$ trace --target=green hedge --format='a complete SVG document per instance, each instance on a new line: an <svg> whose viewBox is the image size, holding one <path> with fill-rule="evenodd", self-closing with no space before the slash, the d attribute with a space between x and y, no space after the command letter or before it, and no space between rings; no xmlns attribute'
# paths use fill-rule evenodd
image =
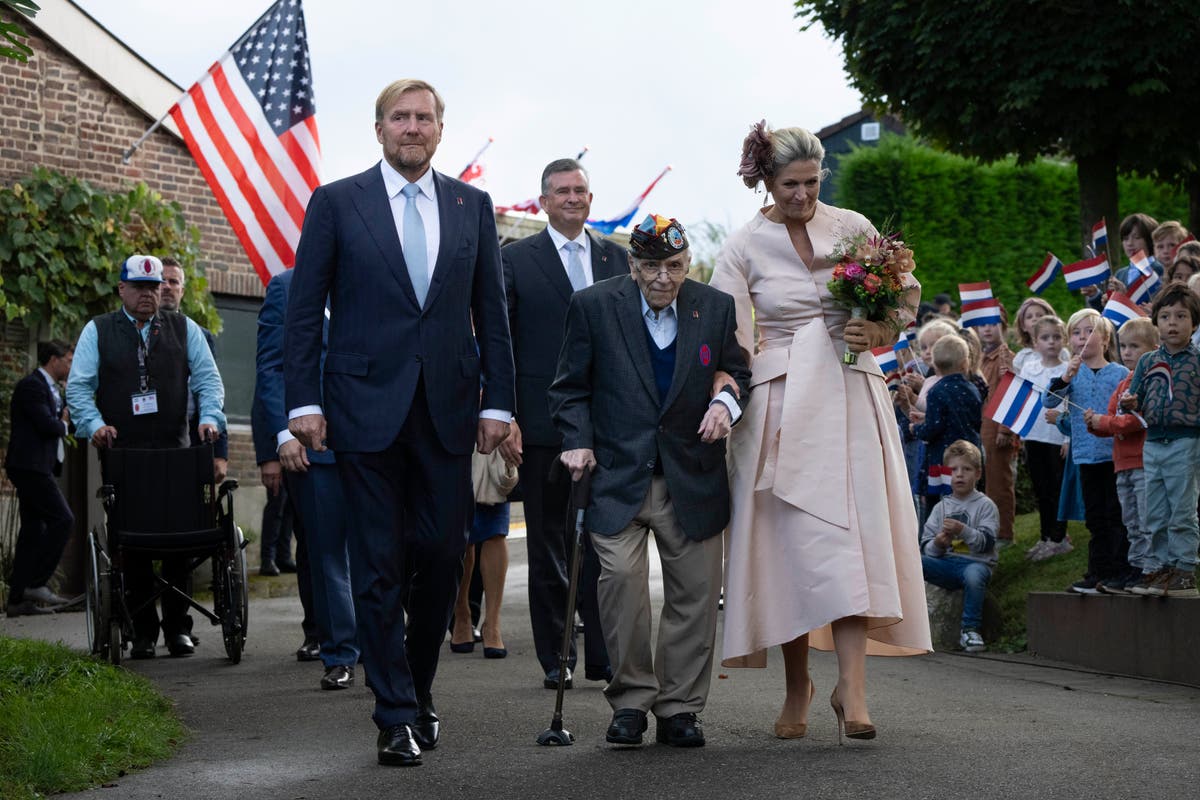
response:
<svg viewBox="0 0 1200 800"><path fill-rule="evenodd" d="M1078 236L1079 195L1074 164L1045 159L1020 167L1012 160L988 164L932 149L908 137L884 136L877 147L859 148L838 159L837 204L863 213L877 225L900 230L916 254L917 275L927 299L946 291L957 300L957 284L989 279L996 296L1012 314L1023 299L1031 295L1024 281L1040 266L1048 249L1068 264L1082 257ZM1138 210L1160 220L1187 218L1187 198L1182 192L1139 178L1121 178L1119 184L1121 217ZM1042 294L1065 317L1084 303L1079 293L1068 291L1061 276ZM1109 236L1119 256L1119 220L1108 220Z"/></svg>

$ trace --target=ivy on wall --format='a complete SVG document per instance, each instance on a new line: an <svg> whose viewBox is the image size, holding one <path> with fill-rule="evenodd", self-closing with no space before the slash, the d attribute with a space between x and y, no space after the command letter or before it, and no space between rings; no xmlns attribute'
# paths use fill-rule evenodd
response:
<svg viewBox="0 0 1200 800"><path fill-rule="evenodd" d="M29 178L0 189L0 317L7 321L20 320L40 336L57 336L73 342L88 319L119 307L120 301L116 292L122 261L132 254L172 255L180 261L187 277L183 306L197 323L217 333L222 325L207 289L207 279L198 271L199 229L185 223L180 206L139 183L126 191L108 192L95 189L83 180L38 167Z"/></svg>
<svg viewBox="0 0 1200 800"><path fill-rule="evenodd" d="M1031 295L1024 281L1040 267L1048 250L1067 263L1079 260L1078 228L1079 196L1074 164L1043 159L1021 167L1011 160L986 164L933 149L909 137L885 136L877 147L861 148L839 158L837 204L862 212L878 226L888 221L914 250L925 299L945 291L957 300L957 284L990 280L994 294L1012 314L1023 299ZM1141 211L1160 221L1187 219L1187 198L1180 190L1130 176L1119 181L1121 217ZM1061 276L1042 295L1064 317L1084 304L1080 294L1068 290ZM1106 220L1110 240L1117 241L1120 220Z"/></svg>

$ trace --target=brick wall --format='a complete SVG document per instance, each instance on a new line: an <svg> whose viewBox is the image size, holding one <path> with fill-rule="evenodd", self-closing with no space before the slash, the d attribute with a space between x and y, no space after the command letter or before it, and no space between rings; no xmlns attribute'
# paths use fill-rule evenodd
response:
<svg viewBox="0 0 1200 800"><path fill-rule="evenodd" d="M260 298L265 291L185 145L171 133L161 128L149 137L128 166L122 164L122 154L154 122L51 41L39 35L34 25L24 24L34 55L25 63L0 58L0 183L9 184L28 175L36 164L84 179L99 189L120 190L140 181L181 205L187 221L200 229L201 266L213 292ZM246 483L258 483L248 428L231 431L231 475Z"/></svg>

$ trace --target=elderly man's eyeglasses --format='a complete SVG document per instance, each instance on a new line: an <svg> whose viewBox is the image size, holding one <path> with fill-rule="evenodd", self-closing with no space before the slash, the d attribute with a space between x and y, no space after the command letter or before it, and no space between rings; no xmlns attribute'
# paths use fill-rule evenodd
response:
<svg viewBox="0 0 1200 800"><path fill-rule="evenodd" d="M642 276L646 278L654 278L665 271L671 277L680 277L688 272L689 266L685 264L678 264L670 265L660 262L649 262L651 263L638 264L637 269Z"/></svg>

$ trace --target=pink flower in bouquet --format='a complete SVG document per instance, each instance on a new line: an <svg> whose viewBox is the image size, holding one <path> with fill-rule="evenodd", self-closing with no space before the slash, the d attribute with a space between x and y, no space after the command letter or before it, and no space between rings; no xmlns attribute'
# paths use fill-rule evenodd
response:
<svg viewBox="0 0 1200 800"><path fill-rule="evenodd" d="M881 280L876 274L867 274L863 281L864 289L870 294L874 295L880 288L882 284Z"/></svg>
<svg viewBox="0 0 1200 800"><path fill-rule="evenodd" d="M859 263L851 263L846 265L844 273L846 279L855 282L861 282L866 273L865 269Z"/></svg>

